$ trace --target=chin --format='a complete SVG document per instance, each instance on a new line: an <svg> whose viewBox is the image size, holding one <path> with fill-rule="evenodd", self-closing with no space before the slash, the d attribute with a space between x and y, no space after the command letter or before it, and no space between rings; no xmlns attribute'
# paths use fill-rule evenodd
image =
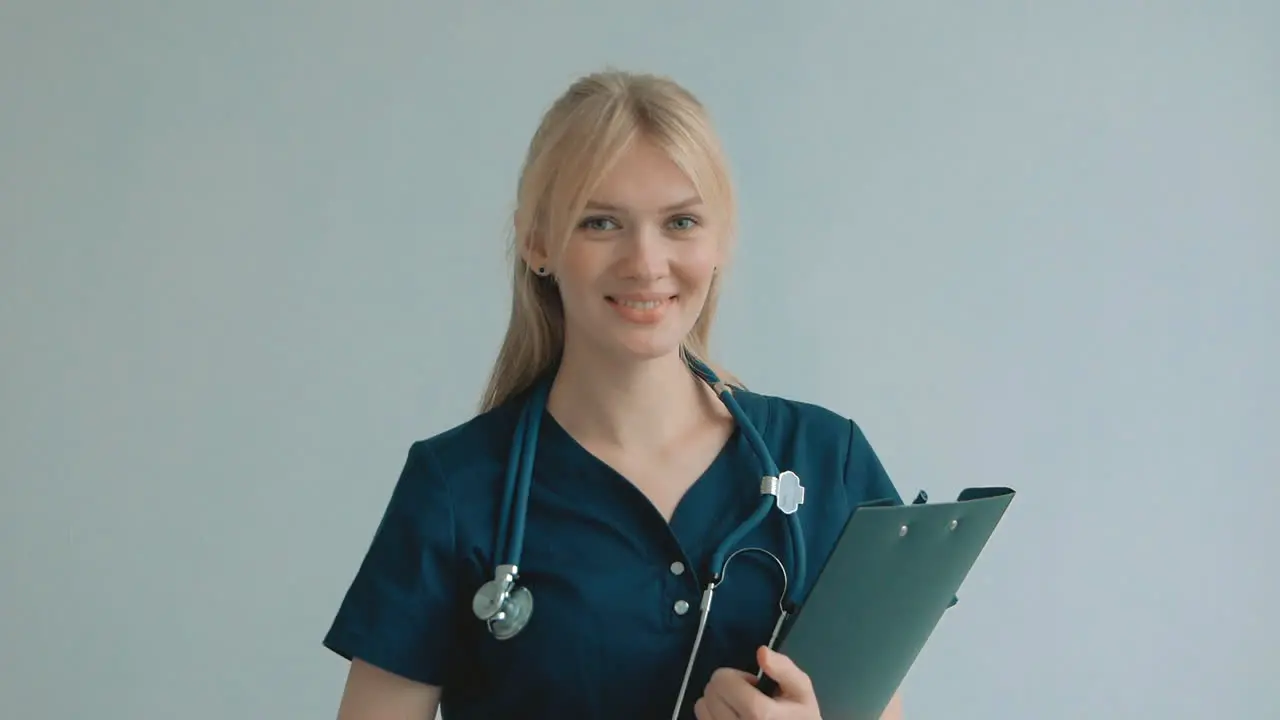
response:
<svg viewBox="0 0 1280 720"><path fill-rule="evenodd" d="M679 352L685 333L625 333L620 336L616 335L605 340L606 345L611 347L612 353L627 361L648 361L661 359Z"/></svg>
<svg viewBox="0 0 1280 720"><path fill-rule="evenodd" d="M629 359L642 362L656 360L677 354L680 348L680 343L670 345L637 347L629 346L622 348L623 352Z"/></svg>

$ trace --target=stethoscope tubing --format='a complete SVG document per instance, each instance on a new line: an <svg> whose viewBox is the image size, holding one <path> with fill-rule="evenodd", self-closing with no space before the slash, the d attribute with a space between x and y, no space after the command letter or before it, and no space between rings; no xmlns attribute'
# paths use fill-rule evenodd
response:
<svg viewBox="0 0 1280 720"><path fill-rule="evenodd" d="M537 440L550 383L548 378L535 385L519 416L508 461L499 524L497 549L505 554L505 563L517 567L521 563L526 518L536 452ZM713 387L735 420L758 459L766 476L777 477L779 470L763 439L729 388L721 383L717 375L702 363L691 363L691 367L702 379ZM709 558L709 582L717 582L723 574L727 555L752 531L763 524L777 501L773 495L764 494L751 515L723 539ZM806 551L798 514L785 515L788 524L787 543L788 565L792 568L788 594L791 608L799 606L798 597L807 576Z"/></svg>
<svg viewBox="0 0 1280 720"><path fill-rule="evenodd" d="M763 473L769 477L778 477L779 469L760 434L728 387L723 385L713 371L704 366L695 368L699 375L711 384L736 421L762 466ZM717 582L724 572L727 554L734 548L753 530L763 524L772 508L776 505L776 497L764 494L754 512L719 544L712 554L709 563L711 582ZM792 580L788 585L787 599L791 608L799 607L798 595L804 585L807 573L804 539L798 515L793 513L785 516L788 523L787 543L788 563L792 570Z"/></svg>
<svg viewBox="0 0 1280 720"><path fill-rule="evenodd" d="M546 397L549 391L549 381L537 384L532 390L532 394L522 409L513 438L513 446L509 456L499 525L497 550L506 549L506 562L517 568L521 561L528 504L536 455L536 448Z"/></svg>
<svg viewBox="0 0 1280 720"><path fill-rule="evenodd" d="M780 613L769 640L769 648L773 647L786 619L797 611L807 572L805 543L796 503L782 504L779 469L763 438L734 396L731 388L722 382L711 368L695 358L687 357L689 367L713 389L729 411L761 464L761 498L749 516L722 539L711 555L708 565L708 575L701 599L695 639L686 667L673 716L677 715L683 702L706 627L715 591L725 578L728 564L742 552L758 551L773 559L782 572L783 588L778 601ZM531 601L527 589L513 590L512 584L519 573L537 445L551 380L549 376L534 384L518 418L506 469L495 551L500 554L495 579L477 592L477 614L491 622L489 629L501 638L513 637L527 620ZM758 547L735 548L753 531L762 526L775 506L784 514L787 525L786 552L789 563L784 563L773 553ZM519 596L514 617L507 620L519 624L499 630L492 622L506 613L504 604L514 591Z"/></svg>

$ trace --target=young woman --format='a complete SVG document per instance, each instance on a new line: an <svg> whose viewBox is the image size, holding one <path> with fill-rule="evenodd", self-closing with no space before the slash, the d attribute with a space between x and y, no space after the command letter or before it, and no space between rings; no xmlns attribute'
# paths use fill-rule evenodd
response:
<svg viewBox="0 0 1280 720"><path fill-rule="evenodd" d="M821 567L854 505L870 500L902 501L856 424L821 407L756 393L721 380L706 362L718 291L733 243L735 203L726 161L703 108L689 92L666 78L607 71L581 78L550 108L534 136L519 183L514 225L516 257L510 324L478 417L413 445L378 530L325 638L325 646L352 661L338 716L343 720L423 720L442 708L446 720L515 718L638 719L820 718L820 711L803 668L767 648L779 617L779 599L802 596L813 579L802 567ZM700 613L707 582L717 580L714 612ZM768 694L757 687L757 669L778 685ZM883 717L900 717L896 697Z"/></svg>

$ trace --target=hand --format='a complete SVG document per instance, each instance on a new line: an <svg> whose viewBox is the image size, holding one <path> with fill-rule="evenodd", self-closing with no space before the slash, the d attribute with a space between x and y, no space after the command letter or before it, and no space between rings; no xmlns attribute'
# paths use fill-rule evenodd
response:
<svg viewBox="0 0 1280 720"><path fill-rule="evenodd" d="M729 668L715 670L702 696L693 707L697 720L820 720L820 713L809 677L787 657L762 646L757 650L757 660L762 670L778 684L777 697L765 695L756 688L756 678L753 674Z"/></svg>

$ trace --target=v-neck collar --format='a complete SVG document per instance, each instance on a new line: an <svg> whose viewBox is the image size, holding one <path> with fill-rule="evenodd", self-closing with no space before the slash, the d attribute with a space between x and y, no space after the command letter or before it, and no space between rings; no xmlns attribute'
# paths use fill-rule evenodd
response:
<svg viewBox="0 0 1280 720"><path fill-rule="evenodd" d="M537 449L535 482L554 493L584 504L602 521L614 523L638 520L653 531L667 534L686 556L700 567L703 559L726 532L725 524L731 527L750 513L759 497L759 478L762 470L744 431L736 422L732 433L711 462L680 498L669 522L637 486L611 465L588 450L544 409ZM764 420L743 407L760 432L764 432Z"/></svg>

